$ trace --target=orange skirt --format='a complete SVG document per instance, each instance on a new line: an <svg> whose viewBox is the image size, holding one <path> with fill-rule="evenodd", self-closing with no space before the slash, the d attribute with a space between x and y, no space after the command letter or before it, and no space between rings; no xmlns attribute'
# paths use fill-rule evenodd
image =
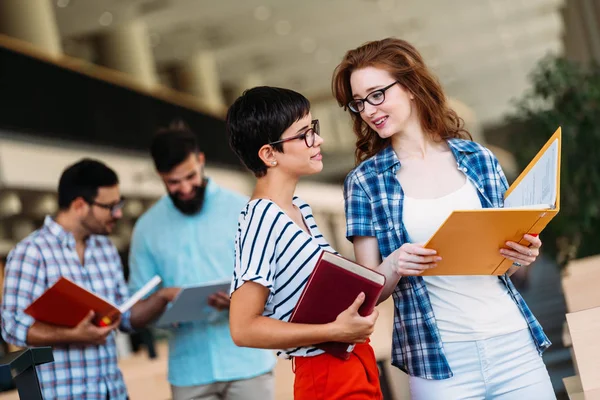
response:
<svg viewBox="0 0 600 400"><path fill-rule="evenodd" d="M294 400L381 400L383 396L380 388L378 368L373 350L368 343L356 345L349 359L345 361L325 353L314 357L294 357L295 366Z"/></svg>

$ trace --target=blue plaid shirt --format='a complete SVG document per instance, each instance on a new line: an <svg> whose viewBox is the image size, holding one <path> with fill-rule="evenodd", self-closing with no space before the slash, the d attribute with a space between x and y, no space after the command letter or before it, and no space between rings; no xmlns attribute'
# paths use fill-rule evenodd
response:
<svg viewBox="0 0 600 400"><path fill-rule="evenodd" d="M397 178L397 172L401 165L392 147L388 146L372 157L364 161L347 176L344 189L347 226L347 236L351 241L354 236L377 237L380 252L383 259L410 240L402 222L403 200L404 196L402 188ZM393 293L395 311L392 356L392 364L411 375L428 379L445 379L453 376L446 358L427 289L423 278L419 276L407 276L401 278ZM508 187L506 178L496 158L488 149L474 142L457 139L449 139L448 144L457 162L458 167L478 189L479 198L484 208L503 207L504 194ZM506 286L513 300L518 306L527 322L533 338L540 354L552 344L508 276L499 277Z"/></svg>
<svg viewBox="0 0 600 400"><path fill-rule="evenodd" d="M120 257L116 249L107 237L94 235L88 237L84 255L85 265L81 265L76 250L74 237L49 217L45 218L44 225L21 242L9 254L5 270L4 290L1 311L3 339L20 347L27 346L26 340L28 331L35 321L32 317L24 313L25 308L43 293L62 276L92 291L115 304L120 304L128 298L128 291L124 279ZM44 400L105 400L108 394L111 400L123 400L127 398L127 392L122 375L117 365L117 353L114 333L110 333L104 345L53 345L54 362L37 367ZM129 311L122 316L121 329L130 330Z"/></svg>

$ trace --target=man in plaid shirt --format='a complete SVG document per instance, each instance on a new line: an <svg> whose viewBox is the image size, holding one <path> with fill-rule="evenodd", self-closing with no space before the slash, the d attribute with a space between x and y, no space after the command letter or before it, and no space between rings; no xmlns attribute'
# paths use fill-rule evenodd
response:
<svg viewBox="0 0 600 400"><path fill-rule="evenodd" d="M5 270L4 290L1 312L3 337L7 342L20 346L52 346L55 362L37 366L44 399L111 400L127 400L127 392L123 378L117 364L117 354L114 330L118 328L127 331L144 325L163 310L177 292L168 288L159 290L156 294L141 302L108 327L97 327L92 323L93 311L74 328L55 326L37 321L23 311L62 276L67 278L110 301L114 304L121 304L128 298L128 291L123 274L121 261L117 250L106 236L112 232L117 221L122 215L121 209L123 205L115 172L101 162L85 159L65 169L61 177L58 189L59 211L55 218L47 216L42 227L20 242L9 254Z"/></svg>

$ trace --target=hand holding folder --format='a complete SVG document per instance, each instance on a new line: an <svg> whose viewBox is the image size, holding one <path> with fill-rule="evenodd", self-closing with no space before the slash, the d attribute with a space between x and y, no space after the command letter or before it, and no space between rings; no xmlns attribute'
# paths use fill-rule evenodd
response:
<svg viewBox="0 0 600 400"><path fill-rule="evenodd" d="M504 258L499 252L508 240L527 246L523 236L528 233L538 235L560 210L560 169L561 129L559 128L552 136L508 190L505 195L504 208L491 208L472 210L458 210L453 212L426 243L424 247L436 250L442 260L437 263L437 267L425 271L421 276L434 275L503 275L512 266L512 261Z"/></svg>

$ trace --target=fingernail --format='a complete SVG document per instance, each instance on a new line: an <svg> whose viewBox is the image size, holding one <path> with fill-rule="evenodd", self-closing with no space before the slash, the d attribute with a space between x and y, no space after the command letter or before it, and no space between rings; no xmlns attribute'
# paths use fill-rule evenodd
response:
<svg viewBox="0 0 600 400"><path fill-rule="evenodd" d="M442 257L436 257L436 261L441 261L442 259Z"/></svg>

